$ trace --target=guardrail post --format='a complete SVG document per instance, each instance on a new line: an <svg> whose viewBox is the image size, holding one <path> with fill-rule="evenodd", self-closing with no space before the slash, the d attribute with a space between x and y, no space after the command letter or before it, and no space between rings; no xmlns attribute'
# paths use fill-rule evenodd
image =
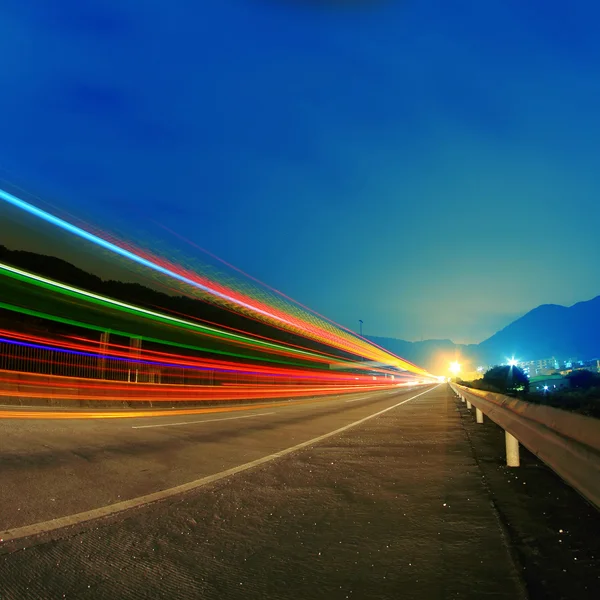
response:
<svg viewBox="0 0 600 600"><path fill-rule="evenodd" d="M476 407L476 422L479 423L483 423L484 419L484 417L483 413L480 409Z"/></svg>
<svg viewBox="0 0 600 600"><path fill-rule="evenodd" d="M505 431L505 435L506 455L507 466L512 467L516 467L520 466L519 448L519 444L518 440L507 431Z"/></svg>
<svg viewBox="0 0 600 600"><path fill-rule="evenodd" d="M470 401L467 400L466 403L468 411L469 410L471 410L472 406Z"/></svg>

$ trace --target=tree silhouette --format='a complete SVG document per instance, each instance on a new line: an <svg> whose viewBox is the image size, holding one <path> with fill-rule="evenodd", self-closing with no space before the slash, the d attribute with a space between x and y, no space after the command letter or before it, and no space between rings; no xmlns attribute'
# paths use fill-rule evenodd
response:
<svg viewBox="0 0 600 600"><path fill-rule="evenodd" d="M512 393L523 390L529 392L529 380L525 374L520 368L512 366L496 366L487 371L482 378L485 384L497 390L501 393Z"/></svg>
<svg viewBox="0 0 600 600"><path fill-rule="evenodd" d="M566 376L573 388L586 389L591 389L589 388L600 386L600 375L599 375L588 370L576 370L566 375Z"/></svg>

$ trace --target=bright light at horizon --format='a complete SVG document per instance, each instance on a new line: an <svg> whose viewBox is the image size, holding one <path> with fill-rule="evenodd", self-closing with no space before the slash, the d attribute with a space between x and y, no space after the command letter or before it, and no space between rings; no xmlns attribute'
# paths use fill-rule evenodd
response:
<svg viewBox="0 0 600 600"><path fill-rule="evenodd" d="M510 367L514 367L518 365L518 359L515 359L514 356L509 359L506 360L508 360L508 364Z"/></svg>
<svg viewBox="0 0 600 600"><path fill-rule="evenodd" d="M450 371L455 375L456 375L460 372L461 368L461 364L456 361L455 361L450 364Z"/></svg>

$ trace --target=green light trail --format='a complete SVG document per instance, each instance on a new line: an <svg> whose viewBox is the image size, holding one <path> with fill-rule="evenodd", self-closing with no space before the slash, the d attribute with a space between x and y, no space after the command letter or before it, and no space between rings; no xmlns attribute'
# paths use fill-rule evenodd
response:
<svg viewBox="0 0 600 600"><path fill-rule="evenodd" d="M326 360L331 363L331 358L317 353L306 351L221 330L150 310L79 289L5 264L0 263L0 273L17 281L102 307L150 320L159 323L178 327L193 333L215 337L234 343L247 343L263 351L275 350L297 355L300 358ZM102 327L79 321L25 308L8 303L0 302L0 307L8 310L98 331L108 331L128 337L139 337L138 334L116 330L110 327ZM171 346L253 360L299 366L307 366L300 362L272 357L261 357L169 341L142 335L146 340Z"/></svg>

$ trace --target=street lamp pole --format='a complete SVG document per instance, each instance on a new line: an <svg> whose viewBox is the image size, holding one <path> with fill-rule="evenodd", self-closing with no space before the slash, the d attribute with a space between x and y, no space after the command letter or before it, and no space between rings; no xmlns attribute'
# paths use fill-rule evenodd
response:
<svg viewBox="0 0 600 600"><path fill-rule="evenodd" d="M363 320L359 319L360 329L360 336L362 337L363 332L362 329L363 324Z"/></svg>

